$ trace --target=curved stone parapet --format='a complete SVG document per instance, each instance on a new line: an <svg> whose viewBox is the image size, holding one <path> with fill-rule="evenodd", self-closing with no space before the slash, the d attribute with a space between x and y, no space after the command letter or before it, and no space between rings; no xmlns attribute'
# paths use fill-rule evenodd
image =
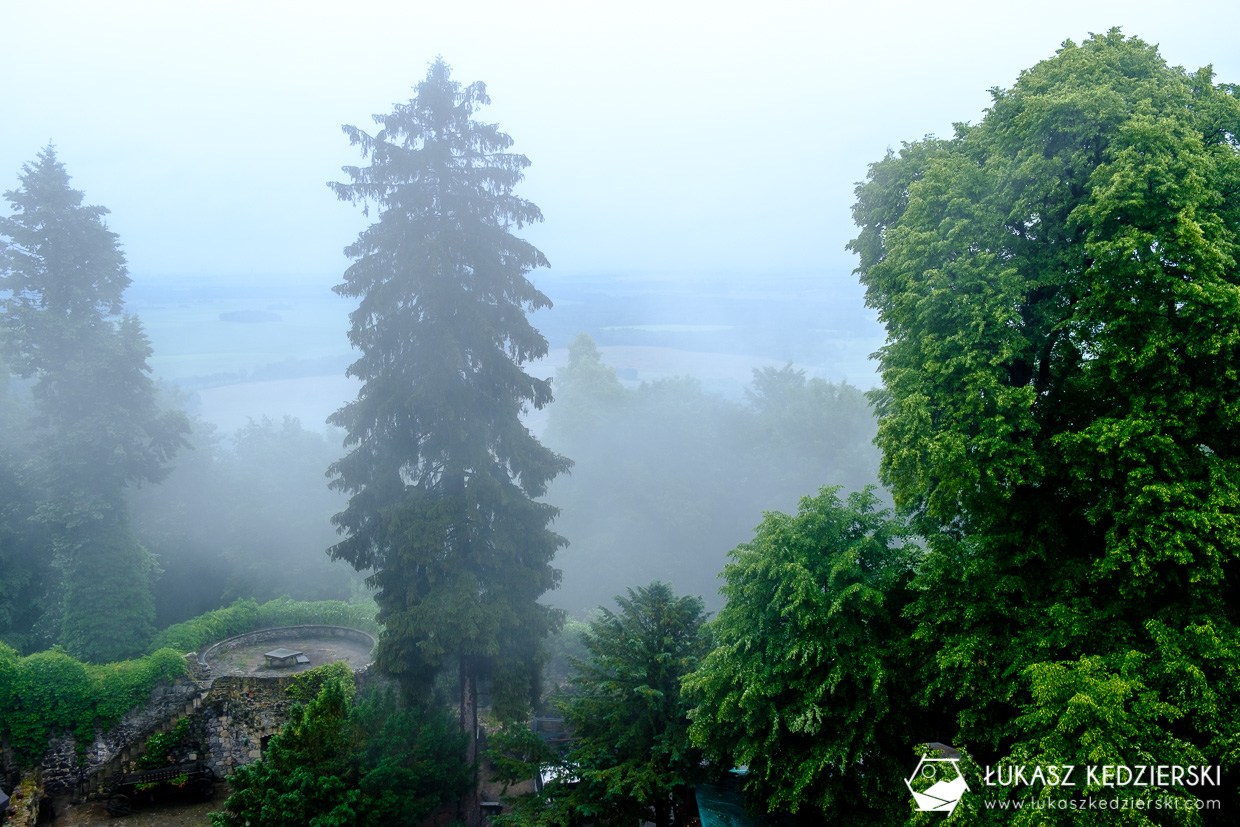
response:
<svg viewBox="0 0 1240 827"><path fill-rule="evenodd" d="M367 632L352 627L312 624L302 624L293 626L272 627L253 631L221 640L203 648L198 654L199 670L205 670L209 676L211 660L235 648L267 643L286 642L312 638L339 638L363 645L368 651L372 651L376 643L374 636ZM367 667L363 666L353 671L360 671ZM271 675L272 679L280 676Z"/></svg>

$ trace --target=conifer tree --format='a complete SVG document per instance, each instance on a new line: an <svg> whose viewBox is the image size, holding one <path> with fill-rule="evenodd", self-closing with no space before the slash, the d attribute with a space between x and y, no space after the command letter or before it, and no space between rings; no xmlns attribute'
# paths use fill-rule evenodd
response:
<svg viewBox="0 0 1240 827"><path fill-rule="evenodd" d="M20 189L4 193L14 213L0 220L0 237L6 242L0 264L0 291L5 294L0 330L0 345L14 372L33 381L37 483L44 496L36 511L51 535L54 565L59 571L58 616L53 618L60 642L81 657L99 661L125 658L140 650L150 632L153 610L149 579L153 562L132 536L124 491L128 484L160 480L189 427L182 412L160 412L147 363L151 350L138 319L123 313L123 293L130 282L118 238L105 224L106 208L83 205L83 193L70 188L68 175L51 145L22 170Z"/></svg>
<svg viewBox="0 0 1240 827"><path fill-rule="evenodd" d="M528 321L526 312L551 305L525 274L548 263L542 253L512 232L542 218L537 206L512 194L529 161L507 151L513 140L494 125L477 122L474 112L489 101L482 82L464 86L452 80L447 63L436 59L413 99L374 119L382 128L373 136L351 125L343 128L371 164L344 168L350 182L330 184L341 199L377 208L378 217L345 252L354 260L335 292L359 299L349 337L361 354L347 372L364 383L357 397L328 420L346 430L347 455L331 466L332 486L350 495L347 507L333 519L345 538L328 552L371 574L384 628L375 657L379 667L396 676L411 696L423 695L443 670L459 669L462 728L475 733L478 681L491 679L493 701L500 716L518 713L538 684L540 640L557 625L558 615L537 599L559 581L551 560L564 541L548 527L557 509L535 500L570 462L542 446L520 420L524 409L544 407L551 399L550 382L528 376L521 365L546 353L547 341Z"/></svg>

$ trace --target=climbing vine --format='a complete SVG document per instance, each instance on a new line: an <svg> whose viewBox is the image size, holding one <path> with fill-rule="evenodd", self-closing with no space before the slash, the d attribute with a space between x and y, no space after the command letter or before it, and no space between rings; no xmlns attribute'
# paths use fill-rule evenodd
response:
<svg viewBox="0 0 1240 827"><path fill-rule="evenodd" d="M318 696L325 685L332 681L340 681L348 685L352 683L353 675L352 671L348 664L342 661L335 661L306 671L291 677L286 692L291 696L301 702L309 702Z"/></svg>
<svg viewBox="0 0 1240 827"><path fill-rule="evenodd" d="M167 732L157 733L148 740L144 753L138 760L139 766L145 769L161 768L168 765L171 751L185 738L189 731L190 722L188 718L183 718L173 729Z"/></svg>
<svg viewBox="0 0 1240 827"><path fill-rule="evenodd" d="M109 729L127 710L145 702L158 682L184 676L187 671L184 659L176 651L160 650L139 659L110 664L90 664L79 661L58 648L22 657L10 647L0 642L0 736L7 740L24 763L34 762L43 754L51 737L68 732L73 733L81 749L93 739L96 725Z"/></svg>

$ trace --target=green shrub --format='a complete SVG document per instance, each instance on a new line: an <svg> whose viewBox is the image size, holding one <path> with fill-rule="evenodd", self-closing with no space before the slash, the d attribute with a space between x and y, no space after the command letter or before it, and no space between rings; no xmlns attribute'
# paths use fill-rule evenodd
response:
<svg viewBox="0 0 1240 827"><path fill-rule="evenodd" d="M295 704L283 732L272 739L261 760L238 769L228 780L233 791L222 812L210 815L214 827L242 827L253 823L272 827L304 827L308 825L332 825L336 827L385 827L391 824L418 824L442 805L459 799L470 787L474 768L464 761L465 738L441 702L427 707L401 708L392 692L374 692L357 700L351 674L323 667L318 672L319 689L306 703ZM299 687L303 698L310 682Z"/></svg>
<svg viewBox="0 0 1240 827"><path fill-rule="evenodd" d="M171 680L186 674L185 660L175 651L160 650L139 659L109 664L88 664L77 660L59 648L21 657L10 647L0 643L0 736L9 741L22 763L34 762L44 753L49 738L69 732L76 737L80 751L94 738L96 725L108 729L128 710L145 702L154 686L162 680Z"/></svg>
<svg viewBox="0 0 1240 827"><path fill-rule="evenodd" d="M249 599L238 600L231 605L169 627L155 637L152 648L170 648L182 652L196 651L210 643L258 629L279 626L309 624L335 625L353 627L377 634L380 629L374 618L374 605L360 605L338 601L302 602L283 597L260 605Z"/></svg>
<svg viewBox="0 0 1240 827"><path fill-rule="evenodd" d="M258 622L259 606L254 600L242 599L227 607L208 612L186 621L171 626L156 635L152 644L153 648L169 648L182 652L198 651L205 644L224 639L259 628Z"/></svg>

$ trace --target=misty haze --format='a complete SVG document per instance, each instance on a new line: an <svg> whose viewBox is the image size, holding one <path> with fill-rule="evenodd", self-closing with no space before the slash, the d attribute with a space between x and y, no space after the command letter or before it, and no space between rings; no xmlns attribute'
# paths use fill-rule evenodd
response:
<svg viewBox="0 0 1240 827"><path fill-rule="evenodd" d="M122 2L0 9L10 40L0 207L0 824L171 823L228 827L923 825L939 811L952 824L1240 824L1240 382L1240 55L1232 42L1240 11L1219 1L1192 9L1056 2L1035 14L974 3L848 8L780 0L760 8L636 2L623 10L471 0L459 8L335 4L154 7ZM1081 768L1079 786L1044 772Z"/></svg>

